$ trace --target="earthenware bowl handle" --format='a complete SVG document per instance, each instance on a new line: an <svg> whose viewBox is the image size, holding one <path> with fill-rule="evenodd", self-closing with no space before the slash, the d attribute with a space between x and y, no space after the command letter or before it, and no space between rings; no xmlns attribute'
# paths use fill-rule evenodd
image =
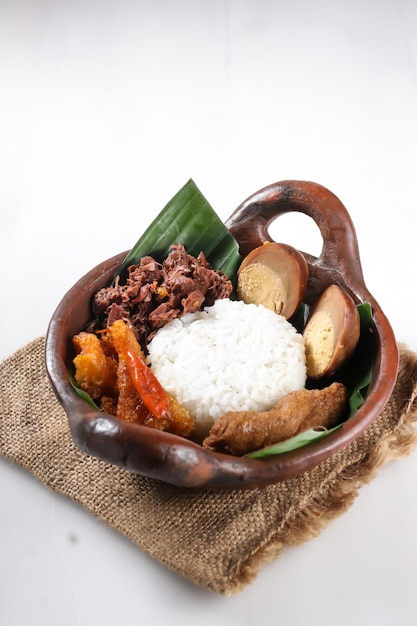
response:
<svg viewBox="0 0 417 626"><path fill-rule="evenodd" d="M310 182L286 180L267 186L249 197L237 208L225 224L239 242L241 255L245 255L252 249L267 241L272 241L268 229L272 222L282 214L290 212L301 212L312 218L320 229L323 241L322 251L318 258L304 252L310 268L309 295L312 300L329 284L336 282L348 287L358 300L362 300L367 295L360 260L356 232L352 221L344 205L334 194L321 185Z"/></svg>

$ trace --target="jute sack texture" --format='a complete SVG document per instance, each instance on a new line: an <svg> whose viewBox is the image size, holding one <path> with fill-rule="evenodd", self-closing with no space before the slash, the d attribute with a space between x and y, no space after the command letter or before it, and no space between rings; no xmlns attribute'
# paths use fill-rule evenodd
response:
<svg viewBox="0 0 417 626"><path fill-rule="evenodd" d="M239 592L254 579L263 565L277 557L286 546L296 546L318 535L330 521L348 509L362 485L374 478L378 468L393 459L398 459L409 454L417 442L417 354L402 346L398 380L390 401L383 412L357 440L313 470L294 479L260 489L210 492L183 489L133 474L86 455L73 445L65 413L51 390L44 366L44 339L39 337L0 363L0 454L27 469L48 487L72 499L98 518L129 538L133 543L177 574L208 590L227 595Z"/></svg>

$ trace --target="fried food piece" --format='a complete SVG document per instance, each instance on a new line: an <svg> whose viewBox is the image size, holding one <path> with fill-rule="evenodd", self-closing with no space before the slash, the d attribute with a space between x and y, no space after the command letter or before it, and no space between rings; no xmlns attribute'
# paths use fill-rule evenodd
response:
<svg viewBox="0 0 417 626"><path fill-rule="evenodd" d="M168 398L170 406L171 416L171 423L169 428L169 432L185 437L191 434L195 427L195 419L190 415L189 411L178 402L175 396L168 394Z"/></svg>
<svg viewBox="0 0 417 626"><path fill-rule="evenodd" d="M170 418L157 418L149 412L142 423L147 426L158 430L165 431L184 437L189 436L195 427L195 420L191 416L186 408L180 405L174 395L168 394L168 398L170 407Z"/></svg>
<svg viewBox="0 0 417 626"><path fill-rule="evenodd" d="M118 396L116 410L116 416L128 421L144 424L149 418L150 414L136 390L129 372L127 353L130 350L144 360L144 355L140 346L130 325L121 320L117 320L106 330L107 338L111 343L116 353L118 361L117 370L117 378Z"/></svg>
<svg viewBox="0 0 417 626"><path fill-rule="evenodd" d="M105 355L102 344L98 337L94 334L85 332L81 332L73 337L73 344L75 349L78 353L73 360L75 368L75 379L79 387L89 394L91 398L97 399L105 395L112 397L116 394L116 375L117 365L116 361L109 356Z"/></svg>
<svg viewBox="0 0 417 626"><path fill-rule="evenodd" d="M128 364L128 353L132 352L145 362L145 356L130 325L122 320L117 320L109 327L100 333L100 338L93 333L81 332L73 338L74 347L79 353L73 360L75 367L75 379L79 387L88 393L92 398L98 402L102 410L127 421L133 422L186 437L195 429L195 421L187 410L181 406L173 395L167 394L170 410L167 418L156 418L146 407L134 384Z"/></svg>
<svg viewBox="0 0 417 626"><path fill-rule="evenodd" d="M101 408L104 412L109 414L112 415L116 415L117 407L117 397L103 396L101 398L100 404Z"/></svg>
<svg viewBox="0 0 417 626"><path fill-rule="evenodd" d="M149 412L133 385L126 361L122 360L119 363L117 371L117 380L119 393L116 410L116 416L130 422L135 422L143 424L148 418Z"/></svg>
<svg viewBox="0 0 417 626"><path fill-rule="evenodd" d="M129 349L139 356L142 360L146 360L143 352L130 325L122 320L117 320L105 330L116 352L119 361L127 361L127 353Z"/></svg>
<svg viewBox="0 0 417 626"><path fill-rule="evenodd" d="M129 371L128 360L128 351L134 352L141 360L145 361L145 356L130 325L121 320L116 320L108 329L109 336L117 354L118 360L117 378L119 393L116 415L124 419L183 436L189 435L194 428L195 424L194 420L186 409L180 405L174 396L168 395L170 410L170 416L162 418L157 418L149 412L136 389Z"/></svg>
<svg viewBox="0 0 417 626"><path fill-rule="evenodd" d="M342 383L334 383L323 389L301 390L292 392L282 397L268 412L229 412L220 417L215 423L203 443L203 447L240 456L287 439L310 428L324 427L328 428L336 425L344 413L347 402L347 389Z"/></svg>

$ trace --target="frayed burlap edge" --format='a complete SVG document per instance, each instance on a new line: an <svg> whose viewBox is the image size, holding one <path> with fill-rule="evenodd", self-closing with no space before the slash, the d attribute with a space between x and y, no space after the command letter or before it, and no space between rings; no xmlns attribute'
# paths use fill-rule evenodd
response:
<svg viewBox="0 0 417 626"><path fill-rule="evenodd" d="M398 377L404 389L403 405L404 409L395 429L383 435L371 451L367 459L346 468L338 474L335 484L326 485L322 493L306 506L301 515L298 508L293 515L287 518L284 525L271 537L267 544L260 547L242 565L233 581L229 579L229 587L225 595L233 595L240 592L257 577L261 568L276 559L286 547L298 546L318 536L332 521L346 512L354 502L362 486L374 479L379 469L391 461L406 458L417 446L417 354L409 350L404 344L400 344L402 365Z"/></svg>

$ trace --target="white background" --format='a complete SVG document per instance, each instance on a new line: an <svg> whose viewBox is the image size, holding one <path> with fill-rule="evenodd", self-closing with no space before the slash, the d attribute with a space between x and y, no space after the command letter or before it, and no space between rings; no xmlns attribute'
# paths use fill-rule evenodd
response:
<svg viewBox="0 0 417 626"><path fill-rule="evenodd" d="M417 4L414 0L73 0L0 0L0 264L1 270L0 359L46 331L49 318L65 291L86 271L109 256L129 248L161 208L191 176L223 220L250 194L267 184L284 179L313 180L331 189L346 205L356 226L366 284L390 319L398 339L417 351L416 300ZM216 596L176 576L67 499L49 492L26 472L0 458L0 623L5 626L149 624L243 626L272 623L350 626L410 626L416 624L417 548L416 452L404 460L387 465L362 491L349 511L308 544L287 551L272 564L264 567L255 582L233 597ZM313 254L320 246L307 224L283 221L279 237Z"/></svg>

